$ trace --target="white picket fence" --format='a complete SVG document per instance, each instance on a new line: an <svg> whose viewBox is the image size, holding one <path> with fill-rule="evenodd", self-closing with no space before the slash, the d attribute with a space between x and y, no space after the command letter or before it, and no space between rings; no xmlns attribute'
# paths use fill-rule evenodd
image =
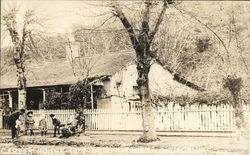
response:
<svg viewBox="0 0 250 155"><path fill-rule="evenodd" d="M35 121L35 128L38 128L39 122L40 118L41 120L42 115L44 115L45 114L48 127L48 129L53 129L53 126L51 117L48 115L53 114L54 114L56 118L58 118L61 122L62 123L64 124L69 122L73 122L75 125L75 110L70 110L66 109L68 110L32 110L33 112L33 117Z"/></svg>
<svg viewBox="0 0 250 155"><path fill-rule="evenodd" d="M234 111L231 105L213 105L209 106L204 104L202 105L194 105L180 106L177 104L173 105L169 105L165 107L158 107L155 112L155 122L157 131L235 131L235 124ZM136 130L134 131L142 130L142 113L140 109L133 109L130 111L117 111L106 109L96 109L92 110L84 110L85 117L85 121L87 126L87 130L125 130L129 131ZM35 123L35 128L38 128L38 124L41 117L44 113L46 115L47 123L49 129L53 129L52 121L49 115L53 114L63 123L71 122L76 123L75 116L75 110L33 110ZM244 105L244 116L247 127L246 129L250 131L250 105Z"/></svg>
<svg viewBox="0 0 250 155"><path fill-rule="evenodd" d="M202 105L188 105L183 107L176 104L175 107L171 105L163 108L158 108L155 113L155 122L157 131L235 131L235 121L234 114L232 106L228 105L214 105L208 106L204 104ZM142 113L140 109L135 109L131 111L115 111L104 109L97 109L93 110L85 110L86 120L86 124L89 130L142 130ZM248 131L250 128L250 105L244 105L244 116Z"/></svg>

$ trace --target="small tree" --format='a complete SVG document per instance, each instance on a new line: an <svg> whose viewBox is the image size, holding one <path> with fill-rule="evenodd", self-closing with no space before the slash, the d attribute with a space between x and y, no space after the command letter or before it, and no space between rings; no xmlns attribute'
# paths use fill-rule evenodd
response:
<svg viewBox="0 0 250 155"><path fill-rule="evenodd" d="M88 82L87 83L84 81L78 81L78 82L70 87L70 92L71 104L74 104L74 107L81 109L90 109L91 107L91 91L90 86Z"/></svg>
<svg viewBox="0 0 250 155"><path fill-rule="evenodd" d="M240 130L246 126L244 125L246 125L244 120L243 107L240 92L241 92L242 84L242 78L234 76L228 76L228 77L224 79L224 88L229 90L231 94L233 99L232 104L232 105L234 109L234 113L236 120L236 124L237 130Z"/></svg>
<svg viewBox="0 0 250 155"><path fill-rule="evenodd" d="M19 109L24 108L26 108L26 82L27 80L25 74L26 76L26 65L25 63L27 59L27 46L32 40L32 33L33 31L32 26L34 29L34 25L39 24L38 19L35 15L35 12L32 10L27 10L23 16L23 24L17 23L18 10L15 7L11 9L4 12L2 18L3 24L9 33L13 47L13 52L12 56L14 63L16 67L17 75L16 73L17 79L17 83L19 95L18 107Z"/></svg>

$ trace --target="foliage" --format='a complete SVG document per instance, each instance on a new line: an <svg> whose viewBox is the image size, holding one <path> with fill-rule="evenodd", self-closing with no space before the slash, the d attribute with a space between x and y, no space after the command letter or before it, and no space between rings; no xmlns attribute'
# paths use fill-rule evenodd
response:
<svg viewBox="0 0 250 155"><path fill-rule="evenodd" d="M153 100L153 103L159 106L161 106L161 104L167 104L170 102L174 102L174 104L178 104L182 106L184 106L187 104L196 104L194 103L203 104L215 104L215 105L223 103L230 103L232 102L232 98L225 92L220 92L220 93L208 91L202 91L200 92L199 92L194 96L183 95L179 96L160 96L158 95L153 97L152 102Z"/></svg>
<svg viewBox="0 0 250 155"><path fill-rule="evenodd" d="M229 90L231 93L233 100L232 104L234 108L234 113L236 120L236 125L238 129L244 128L246 124L245 123L243 110L242 101L240 97L240 93L242 84L242 78L235 75L229 75L228 77L224 79L224 85L223 85L225 89L229 89Z"/></svg>
<svg viewBox="0 0 250 155"><path fill-rule="evenodd" d="M203 91L205 92L200 92L192 99L192 103L199 103L212 104L216 104L227 103L231 101L231 99L229 95L225 92L219 92L221 93L213 92Z"/></svg>
<svg viewBox="0 0 250 155"><path fill-rule="evenodd" d="M75 105L73 104L71 104L70 97L68 93L60 92L58 92L54 89L50 90L49 89L46 93L46 96L45 109L74 109L75 107Z"/></svg>
<svg viewBox="0 0 250 155"><path fill-rule="evenodd" d="M46 96L45 109L59 109L61 108L60 104L61 106L61 101L60 97L61 97L60 93L59 93L54 90L50 90L50 91L46 93Z"/></svg>
<svg viewBox="0 0 250 155"><path fill-rule="evenodd" d="M83 109L90 108L91 108L91 97L90 86L84 79L83 81L79 81L75 84L70 87L70 93L71 103L75 105L75 107L80 108L85 108Z"/></svg>
<svg viewBox="0 0 250 155"><path fill-rule="evenodd" d="M83 81L78 81L78 82L70 86L69 91L70 92L61 92L56 90L56 88L48 90L47 90L46 94L46 98L45 109L83 109L91 109L91 87L88 81L89 80L81 80ZM101 97L102 96L100 95L105 93L103 89L103 87L93 86L94 91L93 92L94 108L95 106L95 98Z"/></svg>
<svg viewBox="0 0 250 155"><path fill-rule="evenodd" d="M203 39L199 38L198 40L197 38L195 45L196 43L197 48L197 52L201 53L207 51L209 47L210 45L211 47L210 39L209 38L205 38Z"/></svg>
<svg viewBox="0 0 250 155"><path fill-rule="evenodd" d="M229 89L229 91L233 94L240 92L242 85L242 78L238 77L238 78L235 76L228 76L228 77L224 79L224 82L223 87Z"/></svg>

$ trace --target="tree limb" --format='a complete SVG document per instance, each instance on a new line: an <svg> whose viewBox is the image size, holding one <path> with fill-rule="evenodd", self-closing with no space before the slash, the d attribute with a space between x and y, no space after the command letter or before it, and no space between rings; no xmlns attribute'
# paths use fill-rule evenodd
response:
<svg viewBox="0 0 250 155"><path fill-rule="evenodd" d="M112 5L113 10L114 8L113 12L114 10L113 14L119 18L128 33L130 39L132 43L134 50L135 48L136 53L138 53L142 50L140 50L141 48L139 44L138 40L135 33L133 29L133 27L130 23L127 18L124 14L120 7L119 7L117 3L116 3Z"/></svg>
<svg viewBox="0 0 250 155"><path fill-rule="evenodd" d="M143 14L142 22L142 26L141 24L142 28L140 36L141 35L147 35L145 36L149 37L149 33L148 35L149 29L149 15L151 3L150 0L148 0L144 2L146 6L145 5L145 10Z"/></svg>
<svg viewBox="0 0 250 155"><path fill-rule="evenodd" d="M163 5L161 11L158 17L153 30L150 34L150 42L152 42L152 39L153 41L155 35L159 29L159 27L163 19L163 17L166 11L167 7L167 2L165 1L164 0Z"/></svg>
<svg viewBox="0 0 250 155"><path fill-rule="evenodd" d="M228 48L226 46L225 42L221 39L219 35L207 25L197 18L191 13L183 9L182 10L178 9L175 5L174 7L182 14L185 14L182 12L184 12L188 13L191 17L192 18L194 19L199 23L205 27L215 35L215 36L220 42L224 48L227 54L229 65L230 63L229 68L232 72L232 68L230 67L231 65L230 56Z"/></svg>

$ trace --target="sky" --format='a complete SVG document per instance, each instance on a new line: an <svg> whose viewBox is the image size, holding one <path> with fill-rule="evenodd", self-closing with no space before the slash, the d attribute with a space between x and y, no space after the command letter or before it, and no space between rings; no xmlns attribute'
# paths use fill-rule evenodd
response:
<svg viewBox="0 0 250 155"><path fill-rule="evenodd" d="M94 25L98 21L100 17L95 16L107 11L104 7L91 5L91 4L95 4L94 2L77 0L78 1L70 0L1 0L1 12L3 12L14 6L18 8L19 12L18 23L22 23L22 14L28 9L36 10L34 11L37 13L35 14L44 19L44 25L47 25L44 28L49 35L55 35L59 33L70 33L72 30L72 25L76 24L80 24L89 26ZM2 47L7 45L11 41L4 29L1 29L1 41Z"/></svg>

